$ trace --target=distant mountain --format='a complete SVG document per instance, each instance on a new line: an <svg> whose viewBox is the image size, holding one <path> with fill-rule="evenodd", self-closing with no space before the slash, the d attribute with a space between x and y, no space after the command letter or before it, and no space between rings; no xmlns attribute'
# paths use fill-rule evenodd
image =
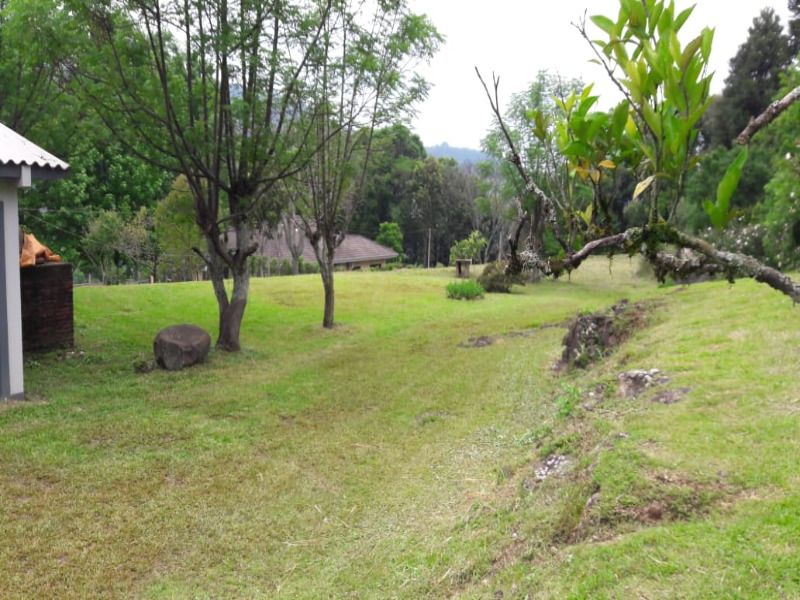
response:
<svg viewBox="0 0 800 600"><path fill-rule="evenodd" d="M478 150L467 148L450 147L446 142L435 146L425 148L429 155L438 158L453 158L460 164L469 162L474 164L490 159L487 155Z"/></svg>

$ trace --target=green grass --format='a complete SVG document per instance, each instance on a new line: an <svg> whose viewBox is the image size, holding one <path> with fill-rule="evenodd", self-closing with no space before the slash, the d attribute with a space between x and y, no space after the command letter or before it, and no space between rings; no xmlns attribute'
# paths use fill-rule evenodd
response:
<svg viewBox="0 0 800 600"><path fill-rule="evenodd" d="M798 335L800 315L782 296L752 282L661 288L636 276L636 264L619 259L590 261L568 280L549 281L468 303L447 301L442 292L453 270L337 273L337 328L321 329L322 289L317 275L253 280L238 355L213 351L206 363L182 372L135 373L134 363L149 358L156 331L170 324L190 321L215 333L216 309L209 283L75 289L76 352L29 356L25 364L28 402L0 404L0 598L62 597L219 598L486 598L501 590L506 598L788 598L800 596L800 474ZM603 309L622 299L658 298L648 325L602 363L585 372L554 374L564 328L549 326L581 312ZM682 401L668 406L615 395L616 374L632 368L659 368L671 378L669 386L692 388ZM536 484L533 473L545 458L562 455L570 461L565 474ZM585 392L605 383L605 399L586 409ZM494 343L478 348L468 341L484 336Z"/></svg>

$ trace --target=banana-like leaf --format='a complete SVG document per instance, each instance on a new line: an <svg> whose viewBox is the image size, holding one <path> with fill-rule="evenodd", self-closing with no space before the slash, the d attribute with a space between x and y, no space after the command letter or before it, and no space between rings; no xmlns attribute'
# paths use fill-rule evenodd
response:
<svg viewBox="0 0 800 600"><path fill-rule="evenodd" d="M726 171L717 188L716 203L713 203L708 200L703 202L703 208L708 215L714 227L720 229L726 226L730 220L731 216L729 209L730 204L730 200L739 182L743 168L748 158L748 150L745 146L736 158Z"/></svg>
<svg viewBox="0 0 800 600"><path fill-rule="evenodd" d="M717 188L717 204L726 208L739 182L743 168L748 158L748 148L745 146L733 162L728 168Z"/></svg>

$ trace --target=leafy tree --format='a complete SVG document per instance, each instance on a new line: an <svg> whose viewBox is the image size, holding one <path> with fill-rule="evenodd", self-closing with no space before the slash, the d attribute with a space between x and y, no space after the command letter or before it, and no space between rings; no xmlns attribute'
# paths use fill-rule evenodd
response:
<svg viewBox="0 0 800 600"><path fill-rule="evenodd" d="M152 148L158 154L152 160L171 172L184 175L193 195L196 221L205 239L206 251L198 249L208 269L219 310L218 348L240 350L240 330L249 292L248 258L258 247L251 239L255 215L278 214L262 207L270 201L273 186L300 169L313 121L300 121L300 110L307 98L306 79L312 55L317 52L321 33L331 18L333 0L314 2L297 1L260 3L236 2L188 2L147 0L128 4L78 4L76 8L97 48L91 63L84 64L80 79L83 93L120 140ZM223 280L226 270L234 277L230 293Z"/></svg>
<svg viewBox="0 0 800 600"><path fill-rule="evenodd" d="M771 159L766 172L767 183L763 185L763 193L760 197L761 202L752 209L751 230L761 234L765 260L773 266L783 269L796 269L800 264L800 213L798 199L800 195L800 167L798 163L797 149L800 138L800 106L794 104L772 122L770 128L752 142L750 147L767 155ZM796 90L800 81L800 71L796 66L791 68L784 86L778 96L784 97Z"/></svg>
<svg viewBox="0 0 800 600"><path fill-rule="evenodd" d="M184 176L179 176L173 183L171 191L156 206L153 217L153 226L158 244L161 251L161 277L176 281L199 280L204 264L200 258L192 249L202 244L203 237L194 219L194 199Z"/></svg>
<svg viewBox="0 0 800 600"><path fill-rule="evenodd" d="M475 199L480 193L475 178L452 159L437 159L428 157L414 168L409 186L409 194L395 211L395 217L403 232L405 252L411 262L428 266L448 262L450 248L456 240L469 234L472 229L472 220Z"/></svg>
<svg viewBox="0 0 800 600"><path fill-rule="evenodd" d="M87 229L82 238L82 246L83 252L87 259L98 270L102 283L109 283L114 279L115 271L118 280L119 278L120 257L118 247L122 238L122 234L125 224L120 214L112 210L102 210L90 222Z"/></svg>
<svg viewBox="0 0 800 600"><path fill-rule="evenodd" d="M790 38L790 45L792 53L795 57L800 51L800 0L787 0L788 9L792 13L792 17L789 21L788 26L788 31Z"/></svg>
<svg viewBox="0 0 800 600"><path fill-rule="evenodd" d="M80 241L82 233L98 210L119 211L125 220L144 207L152 211L168 189L171 176L132 153L126 151L118 144L109 141L107 135L87 136L76 143L64 157L70 162L69 176L63 180L41 183L23 193L20 200L20 221L69 261L76 262L80 260L81 252Z"/></svg>
<svg viewBox="0 0 800 600"><path fill-rule="evenodd" d="M583 83L579 80L564 80L559 76L540 71L527 90L513 95L502 118L497 118L493 129L482 143L485 152L496 160L505 183L498 191L508 205L503 212L515 222L507 241L511 255L511 269L520 269L521 265L516 259L522 232L529 222L534 235L528 235L532 245L542 253L546 245L545 234L544 206L537 197L526 192L524 179L519 176L519 169L524 170L529 180L534 181L556 204L560 214L561 224L573 224L571 216L575 199L574 179L570 178L557 144L556 120L566 107L565 103L570 96L583 90ZM511 150L509 142L518 148L519 167L504 160ZM579 106L587 111L594 100Z"/></svg>
<svg viewBox="0 0 800 600"><path fill-rule="evenodd" d="M68 82L68 64L75 59L80 36L76 36L69 14L62 10L55 10L52 0L0 0L0 122L63 156L64 144L59 142L69 139L77 126L76 114L78 107L65 92Z"/></svg>
<svg viewBox="0 0 800 600"><path fill-rule="evenodd" d="M407 195L413 169L419 161L425 158L426 152L421 140L403 124L396 123L390 126L378 129L374 132L365 178L363 197L354 210L350 227L352 231L373 239L378 235L380 223L392 221L394 212Z"/></svg>
<svg viewBox="0 0 800 600"><path fill-rule="evenodd" d="M592 17L592 22L604 33L604 40L588 34L585 22L579 25L580 33L593 47L598 62L625 96L629 111L624 131L630 142L642 155L640 179L633 196L643 196L647 199L648 218L645 225L590 241L578 250L568 252L558 266L567 269L578 267L585 258L596 250L633 252L642 251L655 267L660 278L668 274L680 277L699 272L724 273L732 282L735 277L752 277L790 296L796 301L800 300L800 287L783 274L742 253L722 251L703 240L686 234L672 225L688 172L695 163L692 153L697 136L696 125L708 105L709 76L705 70L714 34L707 28L683 47L677 34L691 14L691 8L676 14L674 4L656 0L621 0L617 21L602 15ZM740 177L746 156L744 151L726 172L717 186L716 202L703 203L713 224L724 224L729 218L729 202ZM737 139L744 143L800 97L799 86L750 122ZM554 214L553 202L521 168L521 159L507 130L502 130L512 150L511 159L525 183L527 191L540 199L549 215ZM526 263L545 272L555 272L553 261L540 259L533 251L525 256ZM495 96L485 89L493 111L502 124L497 99L497 82L495 78ZM680 257L670 254L668 244L694 251L690 256Z"/></svg>
<svg viewBox="0 0 800 600"><path fill-rule="evenodd" d="M81 237L98 209L121 210L128 217L142 206L152 206L163 193L164 185L168 178L113 142L96 117L88 112L75 95L74 80L71 74L76 65L87 60L93 49L86 37L78 34L78 27L71 11L48 0L0 0L0 121L69 162L72 168L65 180L38 182L34 188L25 190L20 196L20 219L22 224L66 259L79 265L82 259Z"/></svg>
<svg viewBox="0 0 800 600"><path fill-rule="evenodd" d="M688 177L686 186L677 211L677 224L693 234L711 226L709 215L703 209L703 201L709 198L709 190L713 190L741 151L737 148L727 149L723 146L717 146L700 156L698 164ZM761 143L753 143L750 148L748 159L748 167L742 172L740 181L730 200L730 210L733 216L742 217L749 221L752 209L764 199L764 187L772 175L772 164L774 157L774 151L766 147Z"/></svg>
<svg viewBox="0 0 800 600"><path fill-rule="evenodd" d="M592 17L592 21L609 37L609 41L593 42L598 59L622 91L632 114L625 124L627 134L643 155L652 174L642 179L634 193L634 199L647 191L649 196L649 225L655 225L662 215L659 206L659 191L667 186L670 197L668 204L670 218L684 189L686 175L691 163L691 152L698 133L695 126L708 106L711 75L706 72L714 32L707 27L683 48L676 37L693 10L687 9L675 15L673 6L651 0L635 1L622 0L617 22L603 16ZM616 65L626 76L618 79L614 75ZM585 27L581 33L586 37ZM619 37L624 43L616 42Z"/></svg>
<svg viewBox="0 0 800 600"><path fill-rule="evenodd" d="M376 238L376 242L386 247L390 248L399 253L399 260L403 261L403 234L398 224L394 222L382 222L379 227L379 232Z"/></svg>
<svg viewBox="0 0 800 600"><path fill-rule="evenodd" d="M479 162L476 166L478 178L479 195L475 199L475 224L485 236L487 240L484 260L491 256L498 259L503 257L504 251L504 240L506 229L511 217L508 199L504 197L503 190L505 185L501 168L503 163L495 160Z"/></svg>
<svg viewBox="0 0 800 600"><path fill-rule="evenodd" d="M151 281L156 281L158 274L158 267L161 257L161 252L157 237L154 231L153 215L147 207L141 207L123 226L116 248L122 254L132 261L134 280L139 281L142 267L147 271Z"/></svg>
<svg viewBox="0 0 800 600"><path fill-rule="evenodd" d="M797 198L800 191L800 168L797 157L790 155L779 164L773 177L766 186L766 194L764 202L758 209L760 220L764 226L763 243L767 261L780 269L796 268L800 263L800 203Z"/></svg>
<svg viewBox="0 0 800 600"><path fill-rule="evenodd" d="M466 238L458 241L450 248L450 263L452 264L459 259L470 259L475 262L479 262L481 254L487 243L486 238L478 231L474 231Z"/></svg>

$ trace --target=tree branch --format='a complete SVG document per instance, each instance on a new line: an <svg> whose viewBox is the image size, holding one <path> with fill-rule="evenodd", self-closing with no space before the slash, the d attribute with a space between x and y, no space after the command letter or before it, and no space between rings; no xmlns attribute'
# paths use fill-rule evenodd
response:
<svg viewBox="0 0 800 600"><path fill-rule="evenodd" d="M575 269L592 253L600 249L608 249L620 251L630 254L641 252L655 268L662 281L667 274L684 279L690 275L723 273L731 283L737 278L750 278L767 285L791 298L794 303L800 302L800 286L787 276L777 270L763 264L755 258L743 254L719 250L704 240L684 233L662 222L654 226L631 228L624 232L589 242L582 248L566 258L563 262L563 269ZM659 245L670 244L693 251L694 255L681 258L656 249Z"/></svg>
<svg viewBox="0 0 800 600"><path fill-rule="evenodd" d="M518 152L509 131L506 127L500 111L498 94L499 78L493 75L494 97L490 92L477 67L475 67L476 73L485 91L491 107L499 125L502 133L509 147L509 154L508 159L515 167L525 184L525 193L531 193L541 202L547 222L552 228L555 237L565 252L569 253L570 249L562 234L559 226L553 201L541 190L525 170ZM519 219L513 237L518 240L525 219ZM510 264L518 262L516 248L512 247L512 254Z"/></svg>
<svg viewBox="0 0 800 600"><path fill-rule="evenodd" d="M752 117L744 130L739 135L735 141L742 146L748 144L753 135L771 122L787 109L800 98L800 85L792 90L781 99L771 103L763 113L754 118Z"/></svg>

